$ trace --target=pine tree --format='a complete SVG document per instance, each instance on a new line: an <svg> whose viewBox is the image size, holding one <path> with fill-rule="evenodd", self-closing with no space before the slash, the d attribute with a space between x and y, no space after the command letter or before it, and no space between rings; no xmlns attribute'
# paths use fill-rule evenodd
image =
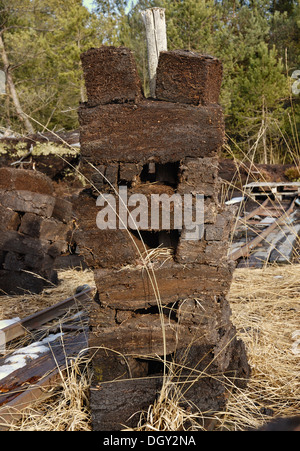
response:
<svg viewBox="0 0 300 451"><path fill-rule="evenodd" d="M168 46L170 50L178 48L211 54L221 59L224 67L224 76L221 95L221 103L225 112L227 132L237 140L245 151L255 143L262 129L268 130L259 141L260 158L270 161L268 145L280 144L281 128L283 133L289 133L289 122L286 118L291 108L288 90L290 80L285 65L286 54L289 73L300 68L300 11L299 2L294 0L140 0L134 3L128 11L128 0L96 0L98 7L96 13L90 13L78 0L0 0L0 34L3 41L9 69L22 111L51 128L77 128L77 109L79 101L86 100L79 54L89 48L103 45L125 45L134 51L145 90L147 92L147 53L144 26L140 14L142 9L158 6L166 8ZM9 125L17 131L28 131L11 92L0 106L0 125ZM300 116L300 99L294 98L293 113Z"/></svg>
<svg viewBox="0 0 300 451"><path fill-rule="evenodd" d="M80 63L80 53L93 46L101 45L104 40L109 40L113 31L108 22L103 16L90 13L82 4L81 0L66 0L62 2L58 0L1 0L5 5L5 27L3 35L7 57L9 61L10 70L15 83L20 103L27 114L48 127L67 128L77 128L77 109L79 101L85 99L84 88ZM11 96L5 107L1 104L2 116L2 126L6 124L5 117L9 116L12 127L17 131L29 131L28 127L24 128L15 104ZM41 128L36 124L37 129Z"/></svg>
<svg viewBox="0 0 300 451"><path fill-rule="evenodd" d="M271 3L271 11L273 14L277 11L281 13L287 12L286 13L289 15L291 15L297 3L295 0L272 0Z"/></svg>
<svg viewBox="0 0 300 451"><path fill-rule="evenodd" d="M1 5L1 10L0 49L0 54L6 79L6 84L7 96L4 108L6 117L9 125L9 102L11 101L18 119L28 133L34 133L34 128L28 116L25 112L16 86L14 74L14 67L12 66L8 51L9 43L9 37L6 41L6 39L13 30L23 28L25 25L25 16L27 15L27 11L30 7L30 3L26 2L21 2L18 0L13 0L10 2L3 1ZM20 10L24 14L17 14Z"/></svg>
<svg viewBox="0 0 300 451"><path fill-rule="evenodd" d="M288 84L282 58L271 38L272 14L270 0L252 0L248 2L241 0L224 0L218 3L208 0L178 0L172 1L168 0L152 1L141 0L135 8L135 14L148 7L159 6L166 8L168 44L170 50L178 48L213 54L222 60L224 68L224 77L221 96L221 103L225 110L227 131L232 136L243 146L244 141L250 149L256 140L263 125L268 131L268 136L262 136L258 146L258 150L264 161L270 160L266 148L269 134L275 142L279 142L281 135L277 125L283 126L282 111L284 99L288 98Z"/></svg>

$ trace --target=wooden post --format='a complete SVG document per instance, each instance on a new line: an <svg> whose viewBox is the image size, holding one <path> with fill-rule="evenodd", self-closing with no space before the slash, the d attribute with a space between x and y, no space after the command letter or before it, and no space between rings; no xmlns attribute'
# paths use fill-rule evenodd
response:
<svg viewBox="0 0 300 451"><path fill-rule="evenodd" d="M159 56L160 52L167 50L167 35L166 31L165 10L164 8L151 8L153 9L148 9L142 12L142 16L145 26L146 30L146 34L148 54L148 66L150 82L150 93L151 97L155 98L156 80L156 74Z"/></svg>
<svg viewBox="0 0 300 451"><path fill-rule="evenodd" d="M6 95L6 79L5 72L1 70L0 71L0 95Z"/></svg>

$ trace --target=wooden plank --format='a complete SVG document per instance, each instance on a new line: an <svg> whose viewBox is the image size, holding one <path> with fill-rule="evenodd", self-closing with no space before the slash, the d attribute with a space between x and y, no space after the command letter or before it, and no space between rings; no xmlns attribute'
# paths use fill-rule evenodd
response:
<svg viewBox="0 0 300 451"><path fill-rule="evenodd" d="M50 374L46 376L34 385L29 388L22 393L11 401L6 405L0 409L0 431L6 431L10 429L17 421L21 419L23 410L39 401L40 402L45 399L49 396L45 390L49 391L52 387L54 388L58 383L61 378L61 374L64 374L64 371L57 369Z"/></svg>
<svg viewBox="0 0 300 451"><path fill-rule="evenodd" d="M274 187L296 187L300 188L300 182L253 182L243 186L243 188L265 187L273 188Z"/></svg>
<svg viewBox="0 0 300 451"><path fill-rule="evenodd" d="M250 256L247 260L242 260L237 267L254 267L256 268L261 267L268 262L271 263L285 264L290 262L293 255L294 248L300 229L300 225L299 223L295 225L284 224L280 229L269 234L267 238L262 242L260 248ZM298 213L296 212L290 217L292 218Z"/></svg>
<svg viewBox="0 0 300 451"><path fill-rule="evenodd" d="M270 217L277 218L281 217L285 210L283 209L284 208L278 209L269 208L264 211L261 211L259 215L259 216L264 217Z"/></svg>
<svg viewBox="0 0 300 451"><path fill-rule="evenodd" d="M262 268L264 265L266 261L266 254L264 253L259 252L259 253L251 255L250 257L244 260L243 258L238 264L238 268L256 268L254 269Z"/></svg>
<svg viewBox="0 0 300 451"><path fill-rule="evenodd" d="M293 255L294 248L300 232L300 226L298 223L297 225L287 226L282 230L283 239L277 241L276 245L271 254L269 260L271 263L275 263L275 262L279 264L290 263Z"/></svg>
<svg viewBox="0 0 300 451"><path fill-rule="evenodd" d="M230 259L235 261L236 260L242 257L244 257L249 256L253 249L257 247L265 238L285 220L292 212L294 208L295 203L295 199L291 205L287 212L286 212L277 220L268 227L254 239L249 243L242 247L236 251L232 252L229 256Z"/></svg>
<svg viewBox="0 0 300 451"><path fill-rule="evenodd" d="M70 336L57 340L49 345L49 351L37 359L30 362L27 366L15 371L5 378L0 381L0 419L0 430L4 430L10 427L14 423L22 417L22 410L45 397L45 389L55 386L61 379L62 374L70 364L71 360L77 357L81 351L88 348L88 338L86 333L83 332L79 334Z"/></svg>
<svg viewBox="0 0 300 451"><path fill-rule="evenodd" d="M277 192L269 192L265 191L263 192L248 192L247 194L251 199L255 200L260 197L264 196L268 196L272 195L276 198L275 199L281 202L285 196L286 197L291 196L296 197L300 194L299 193L295 191Z"/></svg>
<svg viewBox="0 0 300 451"><path fill-rule="evenodd" d="M300 182L254 182L244 185L245 193L251 198L255 200L259 197L267 195L274 195L276 200L282 201L284 197L288 196L292 196L296 197L300 195Z"/></svg>
<svg viewBox="0 0 300 451"><path fill-rule="evenodd" d="M33 330L38 328L42 325L60 316L66 312L70 308L76 304L76 302L87 302L90 298L90 294L94 288L89 287L89 288L73 296L68 298L61 302L43 310L35 314L29 316L25 318L19 322L13 324L1 330L1 342L5 341L7 343L26 334L28 331Z"/></svg>
<svg viewBox="0 0 300 451"><path fill-rule="evenodd" d="M252 218L265 210L267 205L269 201L269 199L266 199L261 205L251 212L245 216L239 219L239 221L244 223L248 221Z"/></svg>

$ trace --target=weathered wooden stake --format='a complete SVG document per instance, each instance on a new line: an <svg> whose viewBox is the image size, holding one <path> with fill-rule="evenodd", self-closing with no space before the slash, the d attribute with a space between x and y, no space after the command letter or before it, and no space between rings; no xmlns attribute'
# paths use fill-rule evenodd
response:
<svg viewBox="0 0 300 451"><path fill-rule="evenodd" d="M6 77L4 71L0 70L0 95L5 95L6 93Z"/></svg>
<svg viewBox="0 0 300 451"><path fill-rule="evenodd" d="M163 8L151 8L153 9L148 9L142 12L142 16L145 26L146 30L146 34L148 54L148 66L150 82L150 93L151 97L155 98L156 80L156 74L158 63L159 55L161 51L167 51L167 34L166 30L165 9Z"/></svg>

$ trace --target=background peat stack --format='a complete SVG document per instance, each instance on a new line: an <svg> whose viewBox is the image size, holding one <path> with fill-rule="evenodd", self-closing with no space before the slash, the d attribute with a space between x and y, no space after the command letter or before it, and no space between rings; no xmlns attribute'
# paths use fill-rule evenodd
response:
<svg viewBox="0 0 300 451"><path fill-rule="evenodd" d="M37 134L24 137L4 137L0 138L0 167L20 167L26 169L33 169L43 173L56 182L66 179L69 185L73 182L76 176L76 172L75 168L79 165L80 158L79 139L79 132L76 131L72 132L62 132L58 134L50 133Z"/></svg>
<svg viewBox="0 0 300 451"><path fill-rule="evenodd" d="M81 105L79 111L81 151L86 170L93 182L91 187L80 194L75 208L80 226L74 237L88 265L93 268L98 292L91 315L90 346L98 348L93 358L94 376L91 397L94 430L118 430L122 424L135 425L138 419L130 417L153 402L162 383L162 364L156 360L166 354L168 359L178 364L173 381L183 383L185 398L205 412L224 408L226 393L224 375L235 380L247 378L249 371L243 343L236 338L236 331L230 320L230 309L226 297L231 283L233 267L227 260L228 242L233 216L231 211L218 203L219 182L218 173L218 155L224 140L224 125L222 109L217 103L221 84L221 63L216 59L186 52L162 52L157 73L157 99L146 99L140 96L140 87L132 54L129 50L102 47L89 52L81 57L88 88L89 103ZM186 230L176 231L172 222L169 230L152 230L148 224L141 233L145 246L135 230L99 230L96 226L97 211L96 200L99 192L113 192L120 186L127 186L128 194L143 193L149 198L153 194L203 194L205 199L205 233L200 241L186 241ZM156 278L163 311L163 320L159 311L153 273ZM145 265L145 250L153 254ZM163 345L162 322L166 341ZM114 82L106 88L106 80ZM116 90L120 93L116 102Z"/></svg>
<svg viewBox="0 0 300 451"><path fill-rule="evenodd" d="M0 168L0 294L22 294L26 292L37 293L41 292L45 286L50 283L57 283L57 274L54 268L55 260L67 246L67 237L71 228L72 212L65 201L55 197L52 181L43 174L29 170L6 168Z"/></svg>

